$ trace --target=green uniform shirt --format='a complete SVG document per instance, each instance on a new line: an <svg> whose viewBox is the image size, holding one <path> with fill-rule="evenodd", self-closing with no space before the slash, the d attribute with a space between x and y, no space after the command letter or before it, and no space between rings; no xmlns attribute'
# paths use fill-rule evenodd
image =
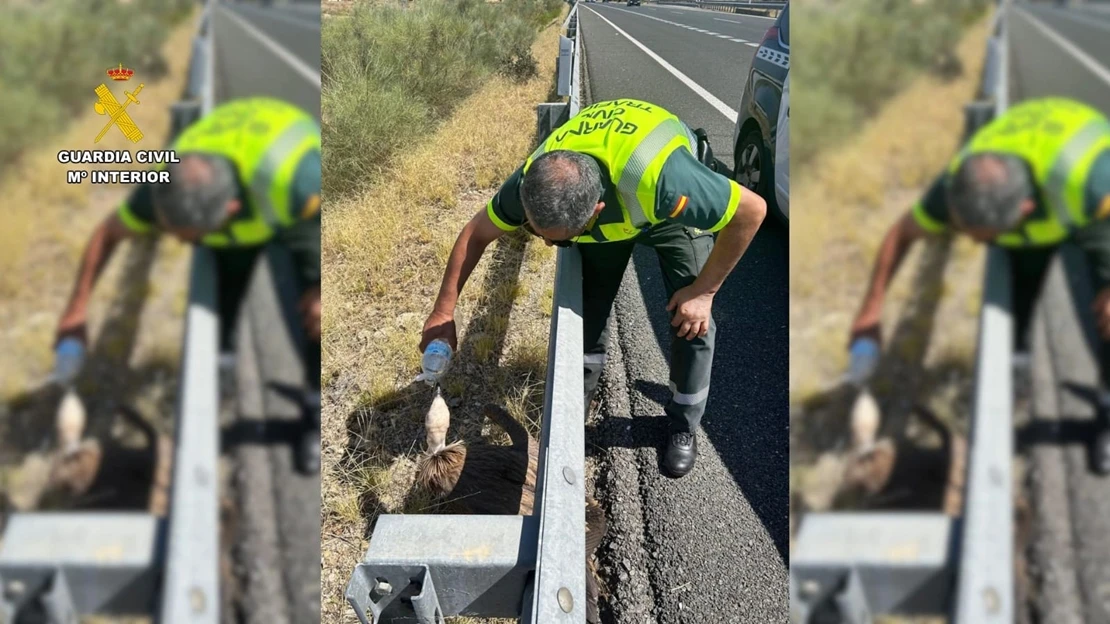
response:
<svg viewBox="0 0 1110 624"><path fill-rule="evenodd" d="M732 193L731 185L736 183L713 171L697 160L689 150L679 148L667 158L660 175L654 209L657 218L677 222L692 228L709 231L717 231L726 225L732 216L727 211ZM503 229L511 230L522 226L526 220L524 208L520 196L520 187L522 183L523 164L507 180L492 199L488 209L495 223ZM601 170L603 187L602 203L606 204L594 225L623 223L623 216L616 189L607 170L596 159ZM589 237L592 230L583 234Z"/></svg>
<svg viewBox="0 0 1110 624"><path fill-rule="evenodd" d="M309 284L317 284L320 280L320 218L319 207L321 187L321 160L319 151L313 150L304 155L295 172L292 184L290 214L300 215L302 219L292 226L278 229L274 240L286 246L292 253L302 278ZM118 210L121 220L136 232L143 232L158 228L152 200L153 184L143 184L136 187ZM233 217L233 221L253 218L256 207L250 202L244 200L248 193L240 181L240 198L243 202L243 209Z"/></svg>

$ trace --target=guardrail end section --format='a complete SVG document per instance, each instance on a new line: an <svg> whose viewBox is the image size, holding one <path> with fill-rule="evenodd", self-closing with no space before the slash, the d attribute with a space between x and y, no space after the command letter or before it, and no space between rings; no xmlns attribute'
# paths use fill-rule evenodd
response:
<svg viewBox="0 0 1110 624"><path fill-rule="evenodd" d="M359 563L346 589L346 597L362 624L374 624L388 622L400 618L404 621L415 621L421 624L444 624L444 618L430 570L425 566L374 565L371 572L370 564Z"/></svg>

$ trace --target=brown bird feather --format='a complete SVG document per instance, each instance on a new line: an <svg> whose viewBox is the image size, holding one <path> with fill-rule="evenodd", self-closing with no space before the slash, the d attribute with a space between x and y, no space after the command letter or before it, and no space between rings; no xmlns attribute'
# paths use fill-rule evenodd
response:
<svg viewBox="0 0 1110 624"><path fill-rule="evenodd" d="M458 442L432 454L425 453L418 462L417 485L438 497L447 499L449 508L460 513L502 515L532 515L538 462L538 444L510 414L499 406L487 404L482 413L510 435L511 446L482 443L466 446ZM598 584L592 558L606 533L607 521L603 508L596 500L586 497L587 621L593 624L599 621L598 608Z"/></svg>
<svg viewBox="0 0 1110 624"><path fill-rule="evenodd" d="M60 454L51 470L46 495L51 496L61 495L75 502L78 507L143 508L156 515L164 515L167 509L172 468L172 442L168 437L160 435L141 415L128 406L120 406L118 412L126 422L140 431L146 442L145 448L130 448L111 441L102 442L92 438L83 440L72 452Z"/></svg>
<svg viewBox="0 0 1110 624"><path fill-rule="evenodd" d="M847 467L841 494L851 496L853 491L860 493L876 507L906 506L942 509L947 515L958 516L962 513L966 448L966 440L955 433L929 409L922 405L915 405L914 412L925 424L939 435L941 442L940 448L925 448L912 441L883 438L877 441L871 449L854 457Z"/></svg>

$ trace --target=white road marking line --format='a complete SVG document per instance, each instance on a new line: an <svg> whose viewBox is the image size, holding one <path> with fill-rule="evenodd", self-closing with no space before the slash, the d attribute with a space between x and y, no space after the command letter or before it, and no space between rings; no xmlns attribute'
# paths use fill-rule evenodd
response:
<svg viewBox="0 0 1110 624"><path fill-rule="evenodd" d="M749 46L758 48L760 44L759 43L749 42L745 42L745 44Z"/></svg>
<svg viewBox="0 0 1110 624"><path fill-rule="evenodd" d="M1075 14L1071 11L1066 9L1051 10L1052 14L1062 17L1067 18L1082 24L1103 30L1110 30L1110 26L1098 15L1087 13L1091 19L1086 19Z"/></svg>
<svg viewBox="0 0 1110 624"><path fill-rule="evenodd" d="M320 30L320 23L308 21L285 14L279 11L271 10L266 10L253 5L243 4L236 5L244 10L258 14L262 14L272 18L305 28L316 30Z"/></svg>
<svg viewBox="0 0 1110 624"><path fill-rule="evenodd" d="M320 74L270 37L230 10L225 8L221 8L224 14L237 23L243 30L268 48L278 57L284 61L309 82L318 90L322 87Z"/></svg>
<svg viewBox="0 0 1110 624"><path fill-rule="evenodd" d="M718 21L730 23L743 24L743 22L738 20L734 20L718 18L712 18L716 21Z"/></svg>
<svg viewBox="0 0 1110 624"><path fill-rule="evenodd" d="M754 47L758 47L758 44L753 44L741 39L736 39L728 35L723 34L699 28L686 24L678 23L663 19L623 9L615 9L627 12L643 17L704 34L740 43L746 43Z"/></svg>
<svg viewBox="0 0 1110 624"><path fill-rule="evenodd" d="M744 17L746 19L755 19L772 20L776 20L778 17L772 17L753 15L745 14ZM744 23L738 20L734 23ZM729 19L724 21L730 21Z"/></svg>
<svg viewBox="0 0 1110 624"><path fill-rule="evenodd" d="M614 24L595 10L588 9L634 44L708 103L720 112L730 121L735 123L738 116L737 112L669 63L653 51Z"/></svg>
<svg viewBox="0 0 1110 624"><path fill-rule="evenodd" d="M1024 17L1047 37L1076 59L1081 64L1107 84L1110 85L1110 70L1101 64L1095 59L1079 48L1024 9L1019 9L1017 13Z"/></svg>

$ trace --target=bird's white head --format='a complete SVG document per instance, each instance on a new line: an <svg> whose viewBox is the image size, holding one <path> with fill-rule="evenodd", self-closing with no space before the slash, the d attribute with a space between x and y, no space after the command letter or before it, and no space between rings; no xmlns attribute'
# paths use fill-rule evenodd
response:
<svg viewBox="0 0 1110 624"><path fill-rule="evenodd" d="M426 440L428 453L434 454L446 448L446 437L450 422L450 411L437 385L435 396L425 418Z"/></svg>

